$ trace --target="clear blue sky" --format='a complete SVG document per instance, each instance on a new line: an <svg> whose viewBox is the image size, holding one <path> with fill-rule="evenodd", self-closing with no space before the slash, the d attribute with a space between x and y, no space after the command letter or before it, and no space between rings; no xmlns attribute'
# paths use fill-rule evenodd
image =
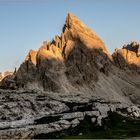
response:
<svg viewBox="0 0 140 140"><path fill-rule="evenodd" d="M44 40L51 40L56 34L60 34L62 28L65 21L65 18L68 12L71 12L78 16L86 25L97 33L102 39L105 43L111 54L115 48L120 48L124 44L128 43L132 40L136 40L140 42L140 0L0 0L0 71L12 70L20 64L24 59L30 48L37 50L41 45Z"/></svg>

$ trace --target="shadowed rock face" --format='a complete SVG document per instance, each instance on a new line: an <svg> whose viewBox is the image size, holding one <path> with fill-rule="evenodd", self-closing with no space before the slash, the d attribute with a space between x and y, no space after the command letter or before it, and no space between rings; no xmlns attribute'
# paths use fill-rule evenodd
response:
<svg viewBox="0 0 140 140"><path fill-rule="evenodd" d="M113 54L112 56L113 56L114 61L116 65L117 66L121 68L121 69L130 70L136 72L138 72L139 74L140 70L140 44L138 44L138 43L134 41L129 44L125 46L121 49L117 49Z"/></svg>

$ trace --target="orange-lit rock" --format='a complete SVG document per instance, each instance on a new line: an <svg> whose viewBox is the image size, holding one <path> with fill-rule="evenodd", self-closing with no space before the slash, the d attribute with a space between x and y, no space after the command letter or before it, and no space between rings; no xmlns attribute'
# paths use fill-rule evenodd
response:
<svg viewBox="0 0 140 140"><path fill-rule="evenodd" d="M66 18L66 22L64 32L65 37L66 41L69 40L77 39L80 40L81 43L87 47L92 49L92 48L96 49L100 49L104 51L105 53L109 53L108 52L105 45L101 39L96 35L96 33L91 30L79 20L76 16L71 13L69 13Z"/></svg>
<svg viewBox="0 0 140 140"><path fill-rule="evenodd" d="M31 49L26 57L25 61L26 61L30 60L35 66L36 64L36 59L37 51L35 51Z"/></svg>
<svg viewBox="0 0 140 140"><path fill-rule="evenodd" d="M0 73L0 81L6 77L7 76L13 75L13 72L8 71L4 71L6 72Z"/></svg>
<svg viewBox="0 0 140 140"><path fill-rule="evenodd" d="M112 56L113 56L115 63L117 66L123 69L135 71L140 72L140 44L138 44L138 43L134 41L129 44L122 47L124 48L120 49L117 49Z"/></svg>

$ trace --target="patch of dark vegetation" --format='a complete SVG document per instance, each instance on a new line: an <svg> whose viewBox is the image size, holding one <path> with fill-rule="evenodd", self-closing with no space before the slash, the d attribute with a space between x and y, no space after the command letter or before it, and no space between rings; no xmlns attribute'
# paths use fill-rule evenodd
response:
<svg viewBox="0 0 140 140"><path fill-rule="evenodd" d="M60 121L59 120L61 116L45 116L47 117L43 117L39 119L37 119L34 121L36 125L41 124L46 124L51 123L56 121Z"/></svg>
<svg viewBox="0 0 140 140"><path fill-rule="evenodd" d="M46 138L52 139L56 138L60 139L64 138L62 139L114 139L127 138L136 137L140 137L140 120L135 120L125 117L122 116L116 113L111 113L108 118L104 119L102 122L103 125L100 127L95 124L91 123L91 118L87 117L82 121L81 122L78 126L74 128L70 128L66 130L59 132L55 132L48 134L41 134L34 136L34 139L48 139Z"/></svg>

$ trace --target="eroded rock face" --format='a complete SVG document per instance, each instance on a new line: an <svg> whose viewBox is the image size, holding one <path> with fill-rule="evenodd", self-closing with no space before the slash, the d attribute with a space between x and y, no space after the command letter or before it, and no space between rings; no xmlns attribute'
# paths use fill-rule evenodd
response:
<svg viewBox="0 0 140 140"><path fill-rule="evenodd" d="M132 41L134 42L132 42L129 44L125 46L121 49L117 49L113 54L112 56L113 56L114 61L116 65L122 69L134 71L132 72L138 72L139 74L140 70L140 44L137 44L139 43Z"/></svg>

